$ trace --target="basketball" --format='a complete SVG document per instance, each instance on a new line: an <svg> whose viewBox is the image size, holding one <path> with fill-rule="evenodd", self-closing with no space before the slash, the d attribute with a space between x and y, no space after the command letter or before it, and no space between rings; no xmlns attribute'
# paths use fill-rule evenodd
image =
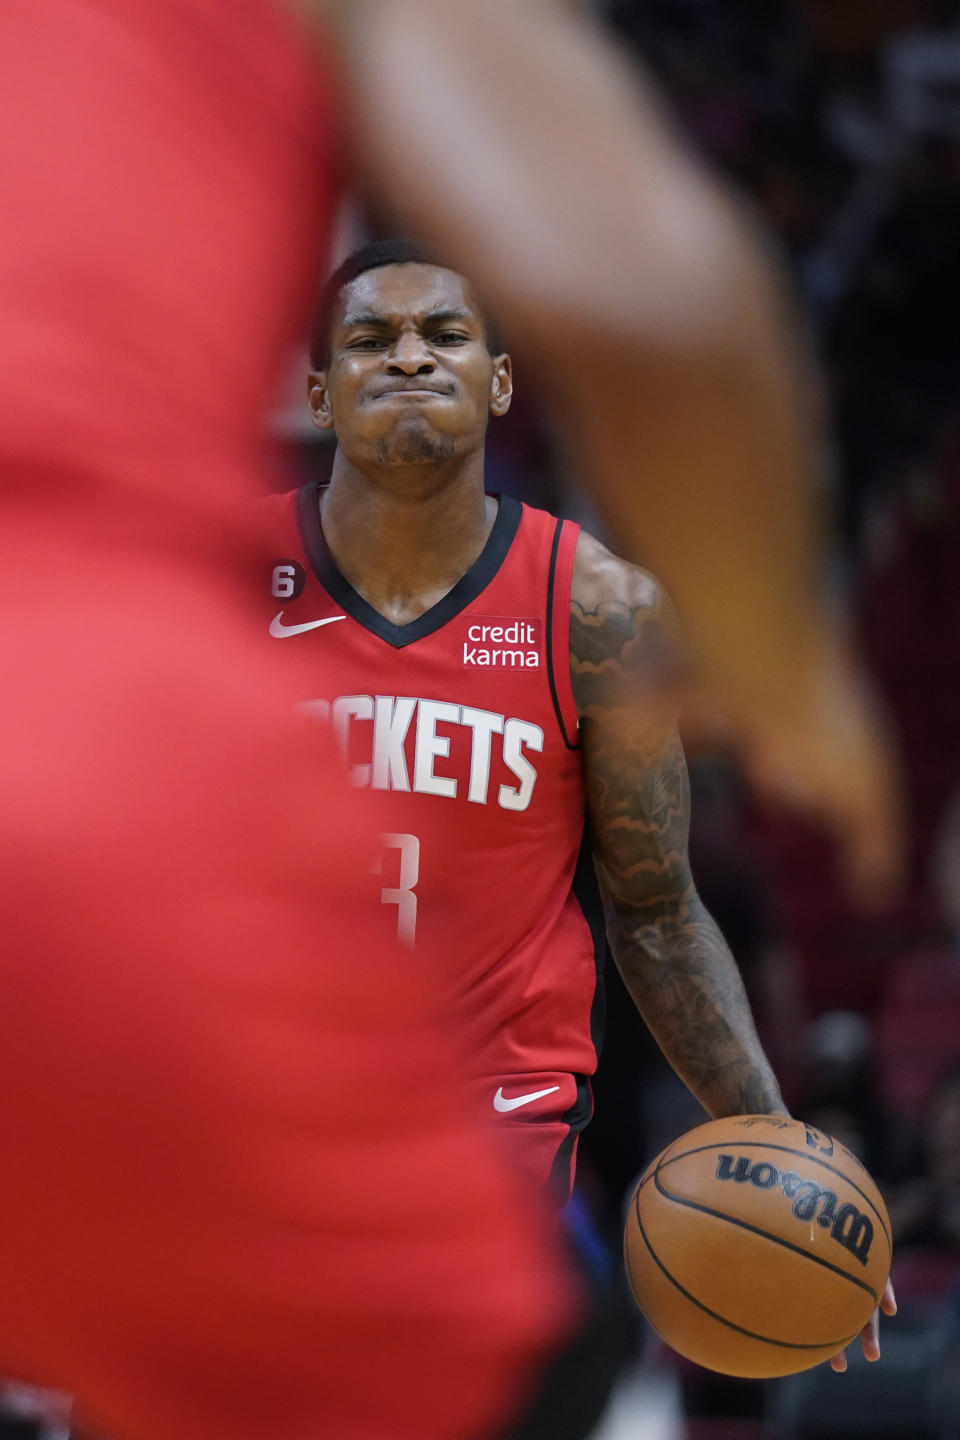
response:
<svg viewBox="0 0 960 1440"><path fill-rule="evenodd" d="M883 1198L863 1165L839 1142L797 1120L774 1116L736 1116L705 1123L675 1140L648 1166L631 1198L624 1239L626 1269L634 1297L651 1326L675 1351L709 1369L739 1377L777 1377L812 1368L853 1342L879 1303L891 1264L891 1228Z"/></svg>

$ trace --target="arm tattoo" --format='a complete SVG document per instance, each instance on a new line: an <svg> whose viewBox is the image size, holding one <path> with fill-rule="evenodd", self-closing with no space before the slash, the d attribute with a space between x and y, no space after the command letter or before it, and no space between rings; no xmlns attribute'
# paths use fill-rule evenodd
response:
<svg viewBox="0 0 960 1440"><path fill-rule="evenodd" d="M718 928L697 895L688 860L690 801L686 762L674 721L650 692L650 677L662 665L668 642L660 613L649 592L587 610L574 598L571 614L571 672L581 724L588 809L610 945L629 991L667 1059L712 1116L784 1109L778 1087L760 1044L738 968Z"/></svg>

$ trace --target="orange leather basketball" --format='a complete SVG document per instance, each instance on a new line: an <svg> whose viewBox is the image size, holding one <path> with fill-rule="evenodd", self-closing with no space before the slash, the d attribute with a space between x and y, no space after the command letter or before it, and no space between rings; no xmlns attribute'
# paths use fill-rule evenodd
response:
<svg viewBox="0 0 960 1440"><path fill-rule="evenodd" d="M772 1377L801 1371L825 1361L854 1340L878 1304L891 1266L891 1228L884 1201L865 1167L837 1141L800 1121L773 1116L737 1116L709 1122L683 1135L660 1154L643 1175L632 1198L624 1236L626 1269L636 1301L655 1330L679 1353L711 1369L735 1376Z"/></svg>

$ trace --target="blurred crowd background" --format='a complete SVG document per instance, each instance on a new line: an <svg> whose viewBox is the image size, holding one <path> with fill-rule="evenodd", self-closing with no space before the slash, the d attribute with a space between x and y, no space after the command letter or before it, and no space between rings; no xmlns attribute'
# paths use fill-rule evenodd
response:
<svg viewBox="0 0 960 1440"><path fill-rule="evenodd" d="M828 839L809 818L757 804L722 733L690 753L694 819L692 845L697 882L742 966L761 1033L793 1112L838 1137L862 1158L885 1192L893 1221L899 1317L882 1328L882 1364L835 1377L826 1367L775 1385L726 1381L669 1356L637 1322L629 1356L644 1356L644 1373L670 1382L672 1440L960 1440L960 387L960 0L596 0L592 8L661 79L679 124L755 210L781 250L821 363L825 436L820 471L832 522L831 578L836 601L887 706L902 750L909 812L909 877L903 893L881 911L862 912L846 896ZM663 1145L705 1117L665 1065L609 966L607 1041L597 1088L597 1116L584 1141L578 1205L599 1266L615 1267L623 1203L635 1176ZM510 416L491 427L488 486L593 524L557 445L527 365ZM331 446L308 426L298 401L283 417L294 479L329 466ZM64 1433L53 1421L38 1425L31 1392L11 1387L0 1422L2 1440ZM634 1409L622 1407L610 1435L647 1437L641 1386Z"/></svg>

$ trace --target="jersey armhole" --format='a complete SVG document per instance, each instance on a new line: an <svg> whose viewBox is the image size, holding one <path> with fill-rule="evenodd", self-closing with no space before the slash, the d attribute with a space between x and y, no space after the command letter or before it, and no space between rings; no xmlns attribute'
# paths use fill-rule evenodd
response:
<svg viewBox="0 0 960 1440"><path fill-rule="evenodd" d="M548 675L552 699L561 733L567 748L579 748L578 720L570 671L570 612L573 566L580 527L576 522L557 520L550 559L547 604L547 653Z"/></svg>

